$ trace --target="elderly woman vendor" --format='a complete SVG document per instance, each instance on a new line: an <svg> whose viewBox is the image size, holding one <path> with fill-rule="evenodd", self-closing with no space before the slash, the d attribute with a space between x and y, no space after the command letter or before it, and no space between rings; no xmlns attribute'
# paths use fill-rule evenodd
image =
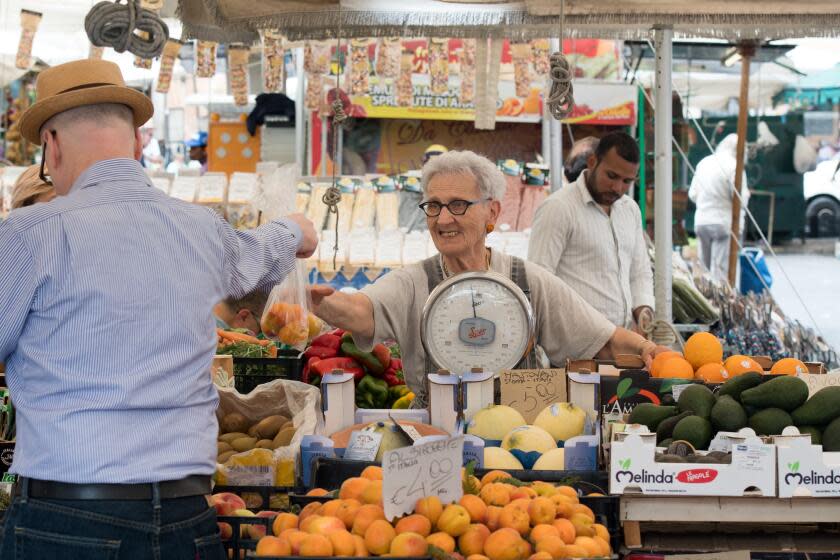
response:
<svg viewBox="0 0 840 560"><path fill-rule="evenodd" d="M647 361L660 352L667 350L626 329L615 326L580 297L556 276L536 265L485 247L486 235L494 229L506 187L502 172L487 159L469 151L451 151L431 159L422 170L424 201L420 207L426 215L430 233L439 254L421 262L388 273L357 294L344 294L326 286L313 286L311 291L316 314L330 324L351 331L355 342L360 348L369 350L378 341L395 338L403 353L403 366L407 384L417 396L417 405L425 405L425 375L438 369L428 361L420 339L421 313L431 290L449 276L470 271L493 271L515 280L520 287L527 287L536 322L536 341L552 365L564 365L567 358L610 358L618 354L639 354Z"/></svg>

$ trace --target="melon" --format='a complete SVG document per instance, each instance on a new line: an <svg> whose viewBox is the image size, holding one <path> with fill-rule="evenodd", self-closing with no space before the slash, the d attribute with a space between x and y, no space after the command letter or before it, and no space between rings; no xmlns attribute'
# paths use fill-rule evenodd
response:
<svg viewBox="0 0 840 560"><path fill-rule="evenodd" d="M499 447L484 447L484 461L483 468L488 469L512 469L519 470L523 469L523 465L508 451Z"/></svg>
<svg viewBox="0 0 840 560"><path fill-rule="evenodd" d="M557 447L555 439L545 430L537 426L526 425L515 428L506 435L502 441L502 448L508 450L518 450L524 452L533 452L544 453Z"/></svg>
<svg viewBox="0 0 840 560"><path fill-rule="evenodd" d="M467 433L481 438L487 440L500 441L510 432L515 428L526 425L526 421L520 413L511 407L503 405L490 405L475 413L473 417L469 422L467 426Z"/></svg>
<svg viewBox="0 0 840 560"><path fill-rule="evenodd" d="M364 431L370 431L382 434L382 438L375 460L380 463L385 452L404 447L412 446L412 442L392 421L379 421L370 424L364 428Z"/></svg>
<svg viewBox="0 0 840 560"><path fill-rule="evenodd" d="M560 471L565 470L565 463L564 448L558 448L549 451L541 455L534 464L532 468L534 470L555 470Z"/></svg>
<svg viewBox="0 0 840 560"><path fill-rule="evenodd" d="M564 441L582 435L585 429L586 413L582 408L569 403L562 402L554 403L543 409L532 424L541 428L548 432L553 437L555 441Z"/></svg>

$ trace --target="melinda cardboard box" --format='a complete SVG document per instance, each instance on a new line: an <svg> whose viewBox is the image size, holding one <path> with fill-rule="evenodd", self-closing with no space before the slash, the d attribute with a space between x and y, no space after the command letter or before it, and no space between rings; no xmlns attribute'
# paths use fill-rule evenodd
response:
<svg viewBox="0 0 840 560"><path fill-rule="evenodd" d="M776 449L774 445L766 444L747 428L736 434L718 434L713 445L731 450L731 463L678 463L657 461L656 434L648 432L644 426L636 426L634 432L618 432L613 434L610 463L610 494L668 495L681 496L733 496L756 495L771 497L776 495Z"/></svg>
<svg viewBox="0 0 840 560"><path fill-rule="evenodd" d="M782 498L799 497L810 497L819 498L840 496L840 452L823 452L822 445L812 445L810 434L800 435L796 427L785 428L783 435L774 437L774 443L777 447L778 465L778 496Z"/></svg>

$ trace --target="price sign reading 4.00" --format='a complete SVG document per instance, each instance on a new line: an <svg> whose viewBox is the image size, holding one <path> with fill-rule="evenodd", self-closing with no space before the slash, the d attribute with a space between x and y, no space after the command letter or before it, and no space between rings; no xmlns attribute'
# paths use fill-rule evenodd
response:
<svg viewBox="0 0 840 560"><path fill-rule="evenodd" d="M463 460L463 436L402 448L385 453L382 460L383 476L383 501L385 516L390 520L408 513L412 513L416 502L423 497L436 496L445 504L458 501L462 496L461 468Z"/></svg>

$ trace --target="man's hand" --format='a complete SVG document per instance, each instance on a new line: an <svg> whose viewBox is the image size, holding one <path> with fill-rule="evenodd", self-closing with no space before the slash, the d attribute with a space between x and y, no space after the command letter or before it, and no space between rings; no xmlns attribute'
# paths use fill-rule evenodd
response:
<svg viewBox="0 0 840 560"><path fill-rule="evenodd" d="M650 369L654 358L658 355L664 352L672 352L673 350L669 347L658 345L651 341L646 341L641 345L640 354L647 368Z"/></svg>
<svg viewBox="0 0 840 560"><path fill-rule="evenodd" d="M318 245L318 235L311 221L302 214L296 213L285 218L294 222L301 228L302 234L302 239L296 254L297 258L307 258L313 255Z"/></svg>
<svg viewBox="0 0 840 560"><path fill-rule="evenodd" d="M313 307L317 309L321 304L325 298L335 293L335 289L328 285L313 285L309 287L309 292L313 305Z"/></svg>

